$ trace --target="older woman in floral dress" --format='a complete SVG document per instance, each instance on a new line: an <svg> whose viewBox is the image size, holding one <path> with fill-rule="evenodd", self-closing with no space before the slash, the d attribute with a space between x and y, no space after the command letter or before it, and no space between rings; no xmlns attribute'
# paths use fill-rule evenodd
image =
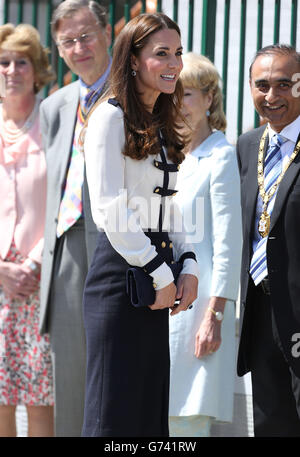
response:
<svg viewBox="0 0 300 457"><path fill-rule="evenodd" d="M53 401L52 368L49 342L47 337L41 337L38 332L39 295L39 276L43 242L44 220L46 197L46 165L41 143L39 124L39 101L35 94L54 77L49 65L47 55L41 44L38 32L31 26L23 24L15 27L9 23L0 27L0 72L2 83L4 77L6 85L5 95L0 106L0 229L1 233L0 240L0 436L16 436L15 407L20 404L26 405L28 416L28 436L53 436Z"/></svg>

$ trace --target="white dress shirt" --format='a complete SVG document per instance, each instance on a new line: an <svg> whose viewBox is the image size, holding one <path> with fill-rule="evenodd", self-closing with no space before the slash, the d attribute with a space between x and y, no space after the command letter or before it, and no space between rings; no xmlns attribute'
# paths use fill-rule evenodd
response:
<svg viewBox="0 0 300 457"><path fill-rule="evenodd" d="M163 229L169 232L170 239L173 244L174 257L177 261L182 253L193 250L192 245L185 243L185 234L181 223L182 219L178 209L174 204L172 196L162 197L153 191L158 187L163 187L163 171L154 166L154 160L161 161L160 155L150 156L142 160L135 160L122 154L125 143L123 113L121 109L105 101L97 107L90 117L85 137L84 148L88 186L90 195L92 215L97 228L104 230L112 246L130 265L143 267L157 256L157 251L143 231L148 229L157 230L158 226L160 202L163 198L165 207L163 225ZM151 275L159 290L172 282L174 278L171 270L164 261ZM198 276L198 268L196 262L192 259L185 259L182 272ZM169 173L169 189L176 189L176 173Z"/></svg>
<svg viewBox="0 0 300 457"><path fill-rule="evenodd" d="M284 143L281 146L280 150L281 152L283 168L291 155L296 145L296 143L300 130L300 116L298 116L292 123L288 125L280 132L280 136L284 139ZM277 133L268 125L269 133L269 142L273 136Z"/></svg>

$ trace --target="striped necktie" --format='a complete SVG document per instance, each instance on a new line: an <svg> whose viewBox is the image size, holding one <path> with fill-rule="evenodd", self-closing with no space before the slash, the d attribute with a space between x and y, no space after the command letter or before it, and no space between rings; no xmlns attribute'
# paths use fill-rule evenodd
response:
<svg viewBox="0 0 300 457"><path fill-rule="evenodd" d="M282 158L280 149L283 142L283 138L277 134L272 137L269 145L266 156L264 168L264 183L266 192L267 194L278 178L282 170ZM256 286L268 275L266 253L266 247L268 236L265 236L259 241L253 254L250 266L250 274L252 277ZM271 216L275 201L276 191L275 193L269 202L267 209L269 215Z"/></svg>

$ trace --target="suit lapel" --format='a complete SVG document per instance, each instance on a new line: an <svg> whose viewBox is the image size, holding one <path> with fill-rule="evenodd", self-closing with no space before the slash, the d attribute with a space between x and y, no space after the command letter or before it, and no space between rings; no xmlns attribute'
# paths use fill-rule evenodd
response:
<svg viewBox="0 0 300 457"><path fill-rule="evenodd" d="M66 94L65 98L65 102L60 108L59 113L60 119L59 121L61 126L60 131L60 141L62 145L61 149L61 153L59 155L60 184L62 186L64 183L71 150L72 150L74 131L75 126L77 118L77 112L79 100L79 82L70 87L71 90Z"/></svg>
<svg viewBox="0 0 300 457"><path fill-rule="evenodd" d="M257 169L258 159L258 154L260 142L261 137L265 128L265 125L263 128L256 132L252 142L249 145L249 156L248 171L245 179L245 188L247 189L246 202L246 228L247 226L250 233L251 233L254 222L257 201L258 193ZM264 154L267 148L267 143L266 141L264 152Z"/></svg>
<svg viewBox="0 0 300 457"><path fill-rule="evenodd" d="M276 197L271 217L270 231L273 228L280 214L290 189L295 179L298 175L300 171L300 157L299 152L294 161L290 165L283 178L279 186ZM299 136L298 139L299 142Z"/></svg>

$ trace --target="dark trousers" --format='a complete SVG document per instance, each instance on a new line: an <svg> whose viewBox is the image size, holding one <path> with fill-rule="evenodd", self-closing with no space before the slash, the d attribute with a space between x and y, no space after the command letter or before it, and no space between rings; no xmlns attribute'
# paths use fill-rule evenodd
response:
<svg viewBox="0 0 300 457"><path fill-rule="evenodd" d="M253 399L254 429L255 436L274 437L285 437L300 436L300 378L293 373L284 356L278 334L270 301L270 296L264 294L260 286L252 286L253 299L250 304L252 313L251 352L250 350Z"/></svg>

